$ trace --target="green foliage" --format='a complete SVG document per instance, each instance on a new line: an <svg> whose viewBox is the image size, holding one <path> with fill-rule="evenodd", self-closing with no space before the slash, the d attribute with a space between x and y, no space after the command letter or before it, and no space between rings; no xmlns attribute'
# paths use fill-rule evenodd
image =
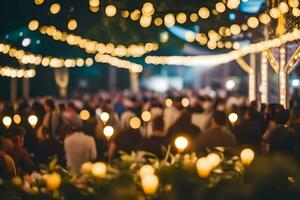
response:
<svg viewBox="0 0 300 200"><path fill-rule="evenodd" d="M70 172L56 165L55 160L50 163L47 169L43 169L38 173L34 173L29 176L23 177L23 182L21 187L12 182L2 180L0 188L0 199L16 200L21 199L32 200L30 199L89 200L103 200L122 199L127 200L137 199L174 200L189 199L193 200L204 199L219 200L223 199L238 200L283 199L299 200L300 194L300 172L298 164L292 159L287 156L280 155L264 156L258 156L250 166L244 166L239 157L227 150L222 149L206 150L204 154L213 152L219 155L221 159L220 163L210 174L207 178L199 178L195 164L198 158L196 154L176 155L169 154L165 159L161 160L156 159L152 154L147 155L147 159L140 159L138 155L134 152L130 154L121 153L121 159L106 163L107 171L105 178L94 177L92 173L88 173ZM159 179L159 188L154 195L148 196L143 192L139 170L145 163L153 166L156 174ZM45 175L53 172L59 173L63 181L57 191L49 191L44 179Z"/></svg>

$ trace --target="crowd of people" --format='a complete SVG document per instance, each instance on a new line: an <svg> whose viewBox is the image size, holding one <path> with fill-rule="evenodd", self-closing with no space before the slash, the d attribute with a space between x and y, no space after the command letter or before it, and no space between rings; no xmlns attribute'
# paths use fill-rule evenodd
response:
<svg viewBox="0 0 300 200"><path fill-rule="evenodd" d="M94 95L84 95L80 97L63 100L48 98L33 99L29 101L21 100L16 104L0 101L0 115L1 121L4 116L10 116L13 121L9 127L0 124L0 177L4 178L19 175L25 175L38 169L42 164L46 165L55 157L60 165L74 171L78 171L83 163L90 161L103 160L108 161L119 158L122 153L137 152L140 156L153 155L160 159L164 158L167 148L176 153L174 142L178 136L183 136L188 140L189 144L184 153L196 152L200 153L206 147L212 148L221 146L231 148L238 148L251 147L257 154L278 153L284 153L299 159L300 145L300 108L294 107L289 110L278 104L272 104L268 105L260 104L256 101L249 102L243 97L234 97L222 98L217 95L213 97L194 91L187 90L179 92L173 91L166 94L161 94L150 91L145 91L135 94L128 92L100 92ZM151 114L146 121L141 120L141 125L132 125L131 118L141 118L143 111L147 111ZM103 129L108 125L114 128L114 135L108 140L103 133ZM38 121L34 127L29 124L27 118L31 115L37 116ZM227 116L231 113L236 113L238 117L236 121L229 121ZM100 118L102 112L108 113L109 118L105 121ZM16 122L14 117L17 113L20 117L20 121Z"/></svg>

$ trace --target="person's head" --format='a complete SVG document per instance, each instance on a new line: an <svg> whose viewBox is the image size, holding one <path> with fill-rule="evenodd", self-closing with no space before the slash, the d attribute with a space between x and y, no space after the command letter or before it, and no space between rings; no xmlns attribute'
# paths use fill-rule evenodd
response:
<svg viewBox="0 0 300 200"><path fill-rule="evenodd" d="M250 108L257 111L258 109L258 102L255 100L254 100L250 102Z"/></svg>
<svg viewBox="0 0 300 200"><path fill-rule="evenodd" d="M215 111L212 116L212 125L215 126L224 126L226 125L227 117L225 112L221 111Z"/></svg>
<svg viewBox="0 0 300 200"><path fill-rule="evenodd" d="M11 134L12 132L12 136L14 143L18 145L18 146L22 146L24 145L24 141L25 131L24 129L19 127L15 127L14 129L13 127Z"/></svg>
<svg viewBox="0 0 300 200"><path fill-rule="evenodd" d="M278 125L284 125L288 122L289 118L289 115L287 111L285 110L284 110L277 112L275 115L275 123Z"/></svg>
<svg viewBox="0 0 300 200"><path fill-rule="evenodd" d="M192 116L190 112L188 111L182 111L182 112L179 118L177 119L176 124L183 126L186 126L191 123L191 120Z"/></svg>
<svg viewBox="0 0 300 200"><path fill-rule="evenodd" d="M51 112L55 110L55 103L53 99L46 99L44 103L44 107L46 112Z"/></svg>
<svg viewBox="0 0 300 200"><path fill-rule="evenodd" d="M162 116L157 116L159 117L154 118L152 122L152 128L153 132L162 132L164 129L164 121Z"/></svg>
<svg viewBox="0 0 300 200"><path fill-rule="evenodd" d="M77 113L78 111L78 109L73 102L71 102L67 104L67 110L73 112Z"/></svg>

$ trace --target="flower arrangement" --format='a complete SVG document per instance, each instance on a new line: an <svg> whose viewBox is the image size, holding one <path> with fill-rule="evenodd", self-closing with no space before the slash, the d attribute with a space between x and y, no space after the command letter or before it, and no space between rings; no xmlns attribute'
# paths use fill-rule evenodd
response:
<svg viewBox="0 0 300 200"><path fill-rule="evenodd" d="M168 152L164 160L158 160L153 156L149 156L145 159L140 159L138 155L134 152L130 154L122 154L120 159L109 162L84 163L79 172L72 172L58 166L54 160L44 169L23 177L15 177L8 181L1 180L0 185L0 199L41 199L76 200L145 199L214 199L295 199L299 199L300 195L300 184L299 186L300 171L297 163L286 156L278 155L267 157L258 157L254 159L255 153L250 149L245 149L241 151L239 156L223 148L208 149L204 156L197 157L195 153L189 154L179 154L173 155Z"/></svg>

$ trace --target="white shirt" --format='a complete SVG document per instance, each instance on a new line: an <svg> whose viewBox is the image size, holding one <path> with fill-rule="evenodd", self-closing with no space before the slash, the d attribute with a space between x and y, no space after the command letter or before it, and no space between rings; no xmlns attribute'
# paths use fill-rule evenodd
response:
<svg viewBox="0 0 300 200"><path fill-rule="evenodd" d="M67 162L67 166L72 170L78 171L83 163L86 162L95 160L97 156L96 144L94 138L90 136L86 135L82 132L75 132L70 136L66 138L64 142L64 146Z"/></svg>

